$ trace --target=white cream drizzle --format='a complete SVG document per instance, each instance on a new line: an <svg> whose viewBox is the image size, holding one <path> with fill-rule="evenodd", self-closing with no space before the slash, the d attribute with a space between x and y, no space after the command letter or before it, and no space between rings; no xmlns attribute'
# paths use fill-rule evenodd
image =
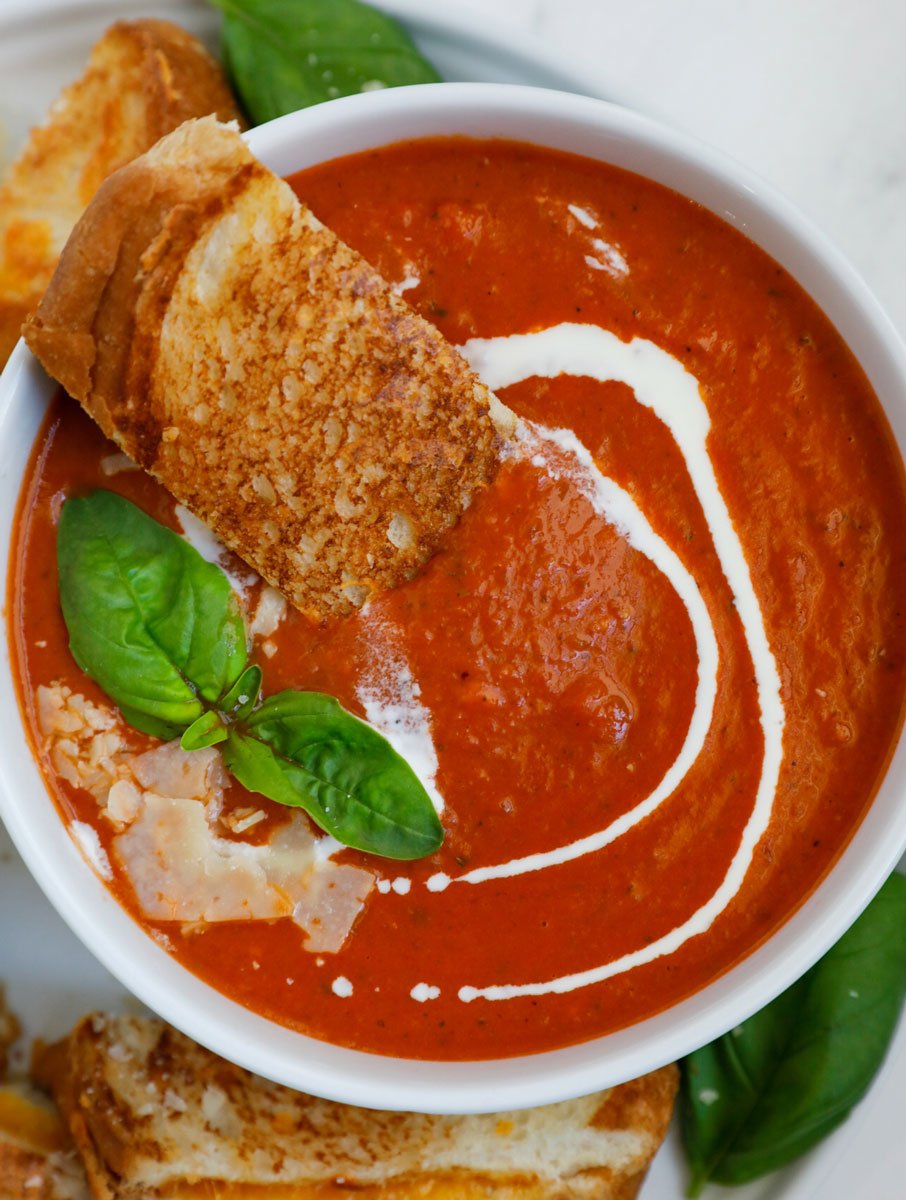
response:
<svg viewBox="0 0 906 1200"><path fill-rule="evenodd" d="M331 984L331 989L334 994L340 998L348 998L352 995L354 990L353 985L347 977L340 975L335 978Z"/></svg>
<svg viewBox="0 0 906 1200"><path fill-rule="evenodd" d="M685 605L692 624L698 656L698 677L693 715L681 749L656 789L645 800L600 831L562 847L487 867L474 869L456 878L456 882L480 883L496 878L509 877L560 865L604 848L646 818L675 791L700 754L711 722L716 695L719 655L712 623L697 585L674 551L656 534L627 491L601 473L588 450L570 429L551 430L520 420L514 454L527 459L555 479L567 478L592 505L634 548L645 555L666 576ZM441 891L452 882L449 876L438 872L427 880L429 891Z"/></svg>
<svg viewBox="0 0 906 1200"><path fill-rule="evenodd" d="M421 278L414 268L410 267L401 281L391 284L391 289L396 295L400 296L407 291L418 287L421 283Z"/></svg>
<svg viewBox="0 0 906 1200"><path fill-rule="evenodd" d="M583 256L585 263L592 269L606 272L616 279L629 273L629 265L617 246L599 237L593 237L590 242L595 254ZM585 230L596 230L601 222L589 210L574 204L568 204L567 211Z"/></svg>
<svg viewBox="0 0 906 1200"><path fill-rule="evenodd" d="M362 634L370 656L362 682L357 686L357 696L365 711L366 720L385 737L390 744L408 763L426 790L438 815L444 811L444 800L436 785L436 777L439 765L431 731L431 715L420 699L420 686L413 676L395 630L370 607L363 609Z"/></svg>
<svg viewBox="0 0 906 1200"><path fill-rule="evenodd" d="M602 270L614 277L618 278L629 273L629 266L622 254L617 247L601 238L593 238L592 246L597 256L585 255L585 262L591 269Z"/></svg>
<svg viewBox="0 0 906 1200"><path fill-rule="evenodd" d="M406 895L411 891L411 881L408 877L400 876L393 879L384 878L377 880L377 889L379 893L387 895L392 891L396 894L401 896Z"/></svg>
<svg viewBox="0 0 906 1200"><path fill-rule="evenodd" d="M706 931L741 887L757 844L770 820L783 752L784 713L778 673L743 551L706 450L710 421L697 381L676 359L650 342L639 338L627 343L596 326L567 323L534 333L469 341L461 350L489 388L498 389L534 376L551 378L563 374L623 382L633 389L638 402L651 410L668 427L684 457L689 475L703 510L721 566L733 593L753 662L764 742L762 768L752 812L722 882L707 902L679 926L647 946L589 970L535 983L461 987L458 996L465 1002L567 992L602 981L676 951L686 941ZM682 750L659 785L648 798L606 829L567 846L471 872L452 880L440 874L427 881L430 890L441 891L451 882L475 883L553 866L601 848L649 814L674 790L691 764L686 751L698 753L710 723L716 688L717 654L711 623L698 590L672 550L658 537L626 492L600 472L588 451L569 430L550 431L524 424L520 454L530 453L534 464L571 478L599 512L667 575L688 610L700 656L695 708Z"/></svg>
<svg viewBox="0 0 906 1200"><path fill-rule="evenodd" d="M598 220L591 212L583 207L573 204L568 204L567 210L579 223L587 229L595 229L598 225Z"/></svg>
<svg viewBox="0 0 906 1200"><path fill-rule="evenodd" d="M233 589L243 599L251 587L258 581L259 577L250 569L241 574L228 570L224 564L229 553L228 549L212 530L183 505L176 505L175 514L183 532L183 537L205 560L218 566L223 570Z"/></svg>
<svg viewBox="0 0 906 1200"><path fill-rule="evenodd" d="M421 1004L431 1000L437 999L441 993L439 987L422 982L418 982L410 991L410 997Z"/></svg>

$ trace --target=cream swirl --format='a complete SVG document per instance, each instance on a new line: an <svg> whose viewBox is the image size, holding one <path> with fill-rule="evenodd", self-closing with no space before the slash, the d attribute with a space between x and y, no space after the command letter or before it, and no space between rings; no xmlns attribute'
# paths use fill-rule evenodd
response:
<svg viewBox="0 0 906 1200"><path fill-rule="evenodd" d="M469 341L461 350L489 388L499 389L535 376L551 378L563 374L624 383L667 426L682 454L706 520L721 567L732 590L753 663L764 744L760 776L753 807L727 871L709 900L669 933L638 950L587 970L539 982L460 987L459 998L466 1001L566 992L597 983L678 950L685 942L707 930L741 888L757 844L770 822L783 753L784 712L779 676L745 555L717 481L706 445L711 422L696 380L677 359L649 341L637 338L627 343L597 326L566 323L533 333ZM525 425L522 452L529 451L534 464L553 473L568 474L599 512L665 573L687 608L696 638L699 660L695 707L683 747L659 785L644 801L604 830L563 847L466 873L460 877L433 876L428 887L440 891L451 883L473 883L543 869L601 849L653 812L673 792L701 750L713 714L718 658L713 629L699 591L673 551L658 537L626 492L600 472L591 455L570 430L551 431Z"/></svg>
<svg viewBox="0 0 906 1200"><path fill-rule="evenodd" d="M667 578L683 602L691 620L698 657L698 677L693 714L681 749L656 788L643 801L601 830L569 844L488 867L478 868L456 877L456 882L478 883L556 866L605 848L656 810L677 788L701 752L712 718L716 696L719 653L711 619L696 583L674 551L657 535L628 492L599 472L589 451L569 429L552 430L521 420L512 456L526 458L553 478L568 479L602 517L620 533L632 547L646 556ZM430 891L442 891L454 880L440 872L429 879L427 885Z"/></svg>

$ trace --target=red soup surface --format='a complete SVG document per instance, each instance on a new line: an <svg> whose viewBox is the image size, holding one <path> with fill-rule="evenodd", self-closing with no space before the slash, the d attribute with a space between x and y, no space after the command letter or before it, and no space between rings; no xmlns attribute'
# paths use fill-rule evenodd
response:
<svg viewBox="0 0 906 1200"><path fill-rule="evenodd" d="M472 342L465 352L523 421L519 443L422 575L351 618L317 625L293 610L252 644L269 693L287 687L328 691L355 713L397 723L417 740L444 806L445 845L430 859L404 865L342 850L332 860L366 869L370 890L341 949L317 953L293 919L166 921L146 916L116 847L117 828L78 772L66 770L39 712L38 689L55 684L108 708L110 704L72 661L56 589L54 535L61 498L99 485L126 494L158 519L179 527L172 499L152 480L124 465L77 405L62 395L53 405L24 482L11 612L23 706L62 819L93 827L111 864L110 888L137 920L192 972L256 1012L321 1039L384 1054L449 1060L540 1052L617 1030L685 998L739 961L786 920L832 866L870 804L900 726L903 703L906 504L902 466L877 398L831 324L781 267L710 212L652 182L597 162L508 142L431 139L356 155L296 175L298 195L454 343L532 333L528 340ZM287 819L286 810L231 784L217 813L218 837L264 845ZM130 751L148 750L153 740L128 731ZM261 584L246 587L253 611Z"/></svg>

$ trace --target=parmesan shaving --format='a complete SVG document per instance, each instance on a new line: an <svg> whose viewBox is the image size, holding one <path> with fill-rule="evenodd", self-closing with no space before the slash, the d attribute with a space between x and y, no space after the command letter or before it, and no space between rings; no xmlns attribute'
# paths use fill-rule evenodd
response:
<svg viewBox="0 0 906 1200"><path fill-rule="evenodd" d="M370 872L356 867L325 862L321 863L312 881L311 893L305 906L297 905L293 918L307 935L304 949L314 953L334 953L341 949L373 885L373 878Z"/></svg>
<svg viewBox="0 0 906 1200"><path fill-rule="evenodd" d="M106 810L108 816L116 825L123 826L130 824L137 816L140 810L142 802L142 796L135 784L124 779L116 781L108 793Z"/></svg>
<svg viewBox="0 0 906 1200"><path fill-rule="evenodd" d="M226 785L227 778L219 752L213 748L185 752L175 740L160 746L133 759L130 765L137 781L145 790L167 797L184 799L207 800L217 791L218 795Z"/></svg>
<svg viewBox="0 0 906 1200"><path fill-rule="evenodd" d="M266 815L264 811L260 809L255 810L248 808L241 808L233 811L222 818L224 825L235 834L240 834L253 827L265 819Z"/></svg>
<svg viewBox="0 0 906 1200"><path fill-rule="evenodd" d="M36 706L45 752L62 778L96 797L100 813L115 827L111 854L128 877L145 917L191 924L249 919L256 920L293 919L305 935L305 949L322 954L340 951L374 883L370 871L334 863L324 851L326 839L316 836L305 816L297 811L260 846L215 833L228 777L216 747L186 753L175 740L136 754L125 723L113 707L97 705L58 682L36 689ZM96 871L109 880L113 872L95 827L83 822L72 822L70 830ZM245 807L225 816L224 825L239 835L266 819L264 809ZM281 606L269 603L272 616Z"/></svg>
<svg viewBox="0 0 906 1200"><path fill-rule="evenodd" d="M85 858L97 875L106 880L111 880L113 876L108 858L101 844L97 831L90 825L81 821L72 821L70 825L70 831Z"/></svg>
<svg viewBox="0 0 906 1200"><path fill-rule="evenodd" d="M239 919L274 919L292 915L293 905L285 892L270 885L264 861L267 849L216 837L210 830L203 805L197 800L165 797L146 792L142 812L128 830L114 838L114 853L126 870L144 914L150 919L186 922L214 922ZM303 839L299 847L299 870L302 875L309 861L310 849Z"/></svg>
<svg viewBox="0 0 906 1200"><path fill-rule="evenodd" d="M108 455L101 459L100 467L103 473L107 476L111 476L123 472L135 471L139 469L136 463L127 455L120 452L116 452Z"/></svg>
<svg viewBox="0 0 906 1200"><path fill-rule="evenodd" d="M287 602L285 597L273 587L265 586L261 592L249 630L250 638L255 639L267 638L274 633L285 616L287 611Z"/></svg>
<svg viewBox="0 0 906 1200"><path fill-rule="evenodd" d="M98 800L104 800L116 781L129 776L123 760L128 747L128 737L125 725L113 709L97 705L58 682L39 686L35 696L38 725L44 739L42 747L57 774L70 785L88 791Z"/></svg>
<svg viewBox="0 0 906 1200"><path fill-rule="evenodd" d="M211 829L204 805L197 800L160 796L146 792L142 813L128 830L114 838L114 852L129 875L144 913L151 919L192 923L234 920L292 918L307 935L306 949L331 952L340 950L370 890L372 878L367 871L316 860L315 838L305 817L297 813L263 846L218 837Z"/></svg>

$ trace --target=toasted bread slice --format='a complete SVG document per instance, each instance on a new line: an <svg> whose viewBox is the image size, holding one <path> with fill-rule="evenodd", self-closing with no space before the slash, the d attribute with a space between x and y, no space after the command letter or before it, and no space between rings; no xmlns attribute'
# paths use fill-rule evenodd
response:
<svg viewBox="0 0 906 1200"><path fill-rule="evenodd" d="M411 577L436 549L442 536L496 470L501 437L511 432L513 419L433 326L415 314L365 261L320 224L286 184L255 160L235 130L208 119L187 123L104 184L75 230L26 338L38 358L116 442L296 606L317 616L349 612L375 592Z"/></svg>
<svg viewBox="0 0 906 1200"><path fill-rule="evenodd" d="M214 113L228 121L239 113L219 67L196 38L166 21L143 20L113 24L93 49L85 74L58 97L45 124L34 130L0 190L0 368L19 337L22 323L34 310L51 277L69 233L104 178L146 150L188 118Z"/></svg>
<svg viewBox="0 0 906 1200"><path fill-rule="evenodd" d="M26 1083L4 1081L7 1067L6 1051L19 1036L20 1029L18 1021L6 1005L4 990L0 984L0 1200L88 1200L87 1181L64 1124L51 1102Z"/></svg>
<svg viewBox="0 0 906 1200"><path fill-rule="evenodd" d="M55 1096L83 1157L96 1200L172 1200L215 1196L220 1200L327 1200L354 1192L365 1200L479 1200L543 1200L575 1197L632 1200L667 1129L677 1085L677 1069L669 1067L609 1092L533 1110L496 1115L455 1117L379 1112L319 1100L267 1082L214 1056L158 1021L97 1016L84 1018L65 1041L47 1051L39 1069Z"/></svg>
<svg viewBox="0 0 906 1200"><path fill-rule="evenodd" d="M25 1084L0 1084L0 1200L89 1200L89 1191L84 1170L58 1112L47 1099Z"/></svg>

